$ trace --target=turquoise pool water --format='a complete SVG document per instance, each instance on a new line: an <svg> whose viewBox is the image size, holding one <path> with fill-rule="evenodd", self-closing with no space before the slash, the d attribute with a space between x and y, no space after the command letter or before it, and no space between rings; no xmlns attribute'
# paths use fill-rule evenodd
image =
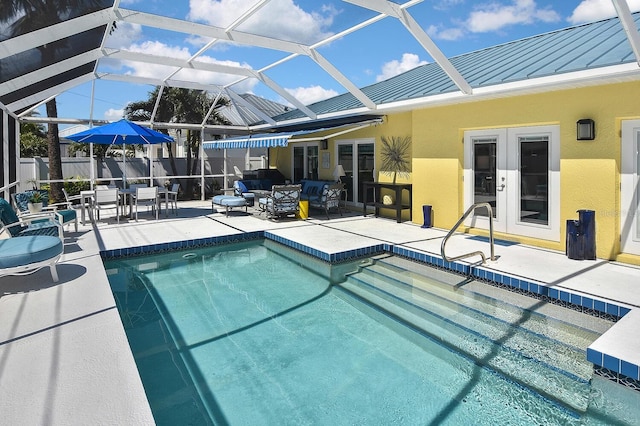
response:
<svg viewBox="0 0 640 426"><path fill-rule="evenodd" d="M512 424L633 424L639 418L640 394L592 375L581 359L579 347L598 335L591 331L532 313L520 314L509 305L502 307L496 300L475 296L460 306L443 295L446 289L410 288L411 307L402 314L393 303L400 299L401 285L383 290L378 305L363 299L366 288L379 279L380 271L366 271L376 279L354 274L344 283L344 274L363 265L363 261L332 266L268 241L264 241L108 261L104 264L156 422L161 425L196 424L262 425L449 424ZM542 328L552 323L560 336L545 337ZM408 276L408 272L392 268L385 279L394 281L393 274ZM491 322L499 318L491 331L472 329ZM463 293L454 287L456 299ZM548 339L550 348L540 348ZM490 314L486 306L496 306Z"/></svg>

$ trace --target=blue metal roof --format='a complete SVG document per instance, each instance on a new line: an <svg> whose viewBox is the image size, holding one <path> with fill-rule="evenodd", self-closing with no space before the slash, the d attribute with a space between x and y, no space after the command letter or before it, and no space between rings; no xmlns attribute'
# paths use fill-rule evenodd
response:
<svg viewBox="0 0 640 426"><path fill-rule="evenodd" d="M450 58L451 62L460 73L474 89L495 85L599 68L636 62L635 56L618 17L563 29L491 47ZM384 81L362 88L363 92L377 105L415 99L459 91L457 87L435 61L413 69ZM350 93L346 93L309 105L310 109L319 115L361 108L365 106ZM305 117L299 110L293 110L275 117L276 122ZM640 21L640 12L632 14L637 28Z"/></svg>

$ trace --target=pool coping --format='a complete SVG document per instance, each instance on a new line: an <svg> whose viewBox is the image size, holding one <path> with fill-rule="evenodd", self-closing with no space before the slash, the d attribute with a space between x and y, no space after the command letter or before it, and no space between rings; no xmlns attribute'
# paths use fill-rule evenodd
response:
<svg viewBox="0 0 640 426"><path fill-rule="evenodd" d="M604 344L616 331L621 319L628 315L632 310L637 311L634 307L612 302L605 299L557 288L541 282L494 271L487 267L472 263L457 261L445 261L442 257L411 248L404 247L400 244L384 243L333 253L329 253L289 239L268 231L255 231L228 235L171 242L100 251L100 256L104 259L142 255L176 250L210 246L264 239L271 240L330 263L337 263L382 253L389 253L425 264L467 276L512 290L525 293L530 296L544 299L571 309L576 309L588 314L603 317L617 322L587 349L586 356L588 361L593 363L597 374L640 391L640 363L631 361L618 354L610 353Z"/></svg>

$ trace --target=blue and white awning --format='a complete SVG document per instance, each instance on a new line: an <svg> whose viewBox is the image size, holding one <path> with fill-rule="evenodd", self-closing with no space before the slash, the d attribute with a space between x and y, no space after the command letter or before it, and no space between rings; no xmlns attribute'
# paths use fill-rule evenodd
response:
<svg viewBox="0 0 640 426"><path fill-rule="evenodd" d="M203 149L236 149L257 148L286 147L290 138L295 133L282 134L284 133L278 133L276 134L263 134L232 138L215 141L207 141L203 143Z"/></svg>
<svg viewBox="0 0 640 426"><path fill-rule="evenodd" d="M289 142L305 142L331 138L361 129L382 122L382 118L376 118L357 123L351 123L330 127L325 127L307 130L303 130L275 133L267 133L244 136L212 141L204 141L202 145L204 149L236 149L259 148L286 147ZM335 130L336 132L319 136L313 136L309 137L309 135L325 132L331 130Z"/></svg>

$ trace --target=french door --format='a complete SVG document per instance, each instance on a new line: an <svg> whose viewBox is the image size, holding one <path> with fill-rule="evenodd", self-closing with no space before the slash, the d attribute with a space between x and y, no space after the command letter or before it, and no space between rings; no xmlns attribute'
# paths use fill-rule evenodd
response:
<svg viewBox="0 0 640 426"><path fill-rule="evenodd" d="M621 216L620 220L621 226L621 251L625 253L640 255L640 216L638 212L640 204L640 120L624 120L622 124L621 177Z"/></svg>
<svg viewBox="0 0 640 426"><path fill-rule="evenodd" d="M465 210L475 203L488 203L493 209L494 228L496 231L556 241L560 241L559 198L559 126L536 126L531 127L493 129L465 132L464 179L464 198ZM484 208L478 208L465 224L471 226L488 229L489 225L488 211Z"/></svg>
<svg viewBox="0 0 640 426"><path fill-rule="evenodd" d="M375 156L374 151L375 147L374 140L370 139L361 139L359 140L346 140L338 141L336 145L337 153L336 152L337 165L342 165L346 175L340 178L346 189L346 198L348 202L355 203L363 203L363 183L373 181L374 179Z"/></svg>
<svg viewBox="0 0 640 426"><path fill-rule="evenodd" d="M319 150L317 142L312 143L304 143L296 144L293 148L293 182L298 182L302 179L318 180L318 154Z"/></svg>

